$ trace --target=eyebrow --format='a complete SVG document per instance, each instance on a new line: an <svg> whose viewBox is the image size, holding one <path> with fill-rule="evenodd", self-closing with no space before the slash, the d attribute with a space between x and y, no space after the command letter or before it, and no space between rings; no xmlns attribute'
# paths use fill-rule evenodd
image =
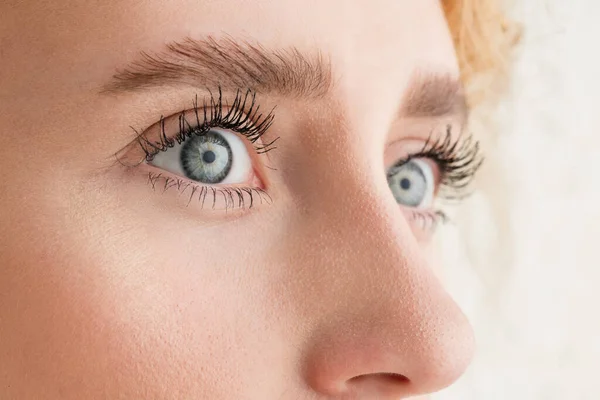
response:
<svg viewBox="0 0 600 400"><path fill-rule="evenodd" d="M141 52L140 58L122 70L118 70L109 84L103 87L102 92L112 92L135 91L157 86L186 84L198 87L219 87L225 90L249 89L261 93L276 93L291 97L319 98L328 94L333 84L331 64L319 51L307 56L295 47L279 50L269 50L260 45L227 37L218 40L212 37L201 40L195 40L188 38L180 42L174 42L167 45L164 51L157 53Z"/></svg>
<svg viewBox="0 0 600 400"><path fill-rule="evenodd" d="M154 53L142 51L139 58L124 68L117 71L110 82L102 87L101 92L108 93L131 92L167 85L187 85L204 88L219 88L232 91L248 89L261 93L274 93L289 97L313 99L324 97L331 93L333 86L333 75L331 61L317 50L307 55L295 47L273 50L245 41L238 41L228 36L218 39L210 36L200 40L187 38L182 41L169 43L161 52ZM468 108L461 80L449 74L420 71L412 77L403 98L400 116L406 118L420 118L456 115L466 120L468 113Z"/></svg>
<svg viewBox="0 0 600 400"><path fill-rule="evenodd" d="M466 97L462 83L459 77L455 77L450 74L440 74L419 72L414 75L409 84L402 102L401 116L413 118L428 117L439 117L455 115L464 120L468 119L469 109Z"/></svg>

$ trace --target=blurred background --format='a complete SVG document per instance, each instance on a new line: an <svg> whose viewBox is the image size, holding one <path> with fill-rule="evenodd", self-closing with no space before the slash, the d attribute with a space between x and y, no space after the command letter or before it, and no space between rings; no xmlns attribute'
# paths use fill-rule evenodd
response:
<svg viewBox="0 0 600 400"><path fill-rule="evenodd" d="M439 239L445 261L444 280L473 323L477 334L478 353L472 366L457 385L433 398L449 400L524 400L596 400L600 397L600 319L600 178L598 171L600 154L600 2L593 0L520 0L512 5L510 15L523 26L523 36L517 52L508 94L490 119L485 109L475 110L474 134L486 135L486 165L480 176L478 192L454 213L453 222L443 228Z"/></svg>

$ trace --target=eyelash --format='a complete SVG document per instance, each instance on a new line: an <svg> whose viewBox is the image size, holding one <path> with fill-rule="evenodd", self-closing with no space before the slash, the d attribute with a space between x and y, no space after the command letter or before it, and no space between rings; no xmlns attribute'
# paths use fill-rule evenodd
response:
<svg viewBox="0 0 600 400"><path fill-rule="evenodd" d="M413 210L410 215L411 220L420 227L423 231L430 232L435 230L439 225L448 222L449 218L443 211L437 210Z"/></svg>
<svg viewBox="0 0 600 400"><path fill-rule="evenodd" d="M429 159L436 163L440 171L440 182L437 196L445 200L456 201L463 199L470 194L469 188L477 172L485 159L481 156L479 143L471 135L464 140L453 140L452 133L452 128L449 124L446 129L446 133L437 139L433 139L433 135L430 136L421 151L411 155L396 165L401 165L409 162L414 159ZM433 230L441 223L449 222L448 216L442 210L412 210L411 217L414 221L420 224L423 229Z"/></svg>
<svg viewBox="0 0 600 400"><path fill-rule="evenodd" d="M225 211L236 209L245 209L249 201L248 209L252 208L255 202L260 201L261 204L265 202L272 204L272 199L266 191L260 188L240 187L223 187L200 185L185 180L177 177L164 176L162 173L148 172L148 183L154 190L158 190L162 187L163 193L170 189L175 188L181 196L190 188L190 193L187 204L188 206L195 197L200 203L202 208L204 208L207 196L212 196L212 209L214 209L218 198L222 196L225 206Z"/></svg>
<svg viewBox="0 0 600 400"><path fill-rule="evenodd" d="M267 131L274 121L274 107L267 115L259 114L260 106L256 104L256 93L250 90L243 93L239 89L230 107L223 99L222 91L219 86L217 98L209 90L210 100L199 106L197 96L193 102L193 109L181 112L179 116L179 130L175 136L169 138L165 129L165 119L161 116L159 123L160 132L158 141L151 141L142 133L136 131L136 141L145 155L144 160L149 163L157 153L166 151L177 143L181 144L193 135L201 136L213 128L217 127L237 132L253 144L257 154L264 154L274 149L279 136L265 145L254 145ZM431 135L420 151L399 162L398 166L418 158L430 159L435 162L440 171L439 197L448 200L460 200L468 195L467 189L484 160L480 155L479 143L470 137L462 141L452 139L451 126L447 126L446 134L436 140ZM195 197L204 208L208 196L213 198L207 202L214 208L218 197L222 197L225 204L225 211L236 208L245 209L247 202L250 209L257 201L273 203L267 192L259 188L225 187L199 185L176 177L165 176L161 173L148 172L148 183L155 190L162 188L163 192L175 188L181 195L190 190L188 205ZM446 214L439 210L411 210L410 218L424 230L433 230L440 224L448 221ZM191 113L195 116L195 126L191 125L185 117Z"/></svg>
<svg viewBox="0 0 600 400"><path fill-rule="evenodd" d="M435 140L430 136L420 152L411 155L402 163L407 163L413 159L420 158L428 158L435 162L439 167L441 176L439 193L444 199L451 200L460 200L469 195L468 189L484 160L480 153L480 148L479 143L471 135L464 140L453 140L451 126L447 126L445 135Z"/></svg>
<svg viewBox="0 0 600 400"><path fill-rule="evenodd" d="M145 161L150 162L153 158L157 154L182 143L193 135L202 136L215 127L226 129L238 133L243 136L253 145L263 136L273 123L274 119L273 109L267 115L259 114L260 106L256 104L256 92L248 90L243 94L239 89L230 107L223 99L222 90L219 86L217 99L209 90L210 100L208 106L205 100L199 107L197 96L194 100L192 112L195 117L195 125L193 126L187 121L186 116L191 111L184 111L179 114L179 132L173 137L168 137L165 128L165 121L162 115L159 122L160 130L159 141L151 142L143 133L136 132L136 141L145 154ZM257 154L264 154L275 149L274 145L280 137L277 137L269 143L254 147Z"/></svg>
<svg viewBox="0 0 600 400"><path fill-rule="evenodd" d="M279 137L265 144L255 145L267 131L274 121L274 108L266 115L260 113L260 107L256 102L256 92L248 90L244 93L238 90L230 106L223 97L222 90L219 86L216 96L209 91L210 98L207 104L205 99L200 107L197 96L193 99L193 109L180 112L178 119L178 132L171 138L167 133L165 127L165 119L161 116L158 125L159 129L158 140L153 141L148 138L145 133L140 133L133 128L136 135L135 141L144 153L144 158L134 166L143 162L151 162L156 155L182 143L194 135L201 136L216 127L226 129L237 133L243 136L252 144L257 154L264 154L277 148L274 145ZM213 210L218 199L222 199L224 210L252 208L255 203L272 203L272 199L267 192L260 188L248 187L240 187L208 186L194 183L181 178L168 176L154 172L148 172L148 183L154 191L162 189L163 193L170 189L176 189L182 195L189 191L188 206L194 198L201 203L201 209L207 204L212 204ZM192 114L194 119L193 125L188 122L186 116ZM129 166L124 162L117 157L120 163Z"/></svg>

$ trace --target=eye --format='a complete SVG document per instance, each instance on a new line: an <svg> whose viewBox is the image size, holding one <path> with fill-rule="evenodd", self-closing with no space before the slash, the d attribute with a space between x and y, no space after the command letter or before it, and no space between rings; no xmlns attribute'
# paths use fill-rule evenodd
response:
<svg viewBox="0 0 600 400"><path fill-rule="evenodd" d="M238 184L247 183L252 176L252 162L246 146L241 137L224 129L212 128L202 134L189 136L185 141L179 144L175 143L173 147L157 154L147 163L154 166L203 184Z"/></svg>
<svg viewBox="0 0 600 400"><path fill-rule="evenodd" d="M435 184L434 173L430 164L422 159L412 159L393 167L388 170L387 178L388 184L397 202L402 205L415 208L427 208L431 206L433 202L435 190Z"/></svg>

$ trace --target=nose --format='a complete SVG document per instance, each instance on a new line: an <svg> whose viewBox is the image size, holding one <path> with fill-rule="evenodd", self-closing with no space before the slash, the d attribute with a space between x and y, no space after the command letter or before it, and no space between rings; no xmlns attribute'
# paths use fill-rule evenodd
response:
<svg viewBox="0 0 600 400"><path fill-rule="evenodd" d="M346 207L335 207L314 219L321 221L315 228L320 234L309 228L305 240L311 243L311 250L297 256L308 262L304 271L310 270L310 289L303 299L304 309L312 323L305 346L304 375L306 383L315 392L330 399L396 399L429 394L449 386L464 372L472 357L474 346L473 334L467 319L436 278L409 224L395 204L377 199L364 192L363 200L352 201L353 205Z"/></svg>

